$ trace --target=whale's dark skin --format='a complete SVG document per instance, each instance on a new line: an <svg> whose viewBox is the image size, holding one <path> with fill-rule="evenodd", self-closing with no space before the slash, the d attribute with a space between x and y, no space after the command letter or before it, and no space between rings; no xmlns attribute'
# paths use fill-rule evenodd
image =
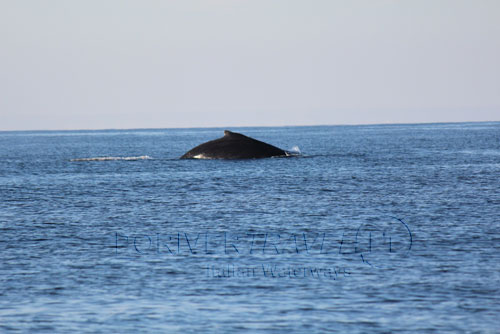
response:
<svg viewBox="0 0 500 334"><path fill-rule="evenodd" d="M184 159L253 159L275 157L287 156L286 151L271 145L246 136L244 135L226 130L224 133L224 137L204 143L192 149L179 158Z"/></svg>

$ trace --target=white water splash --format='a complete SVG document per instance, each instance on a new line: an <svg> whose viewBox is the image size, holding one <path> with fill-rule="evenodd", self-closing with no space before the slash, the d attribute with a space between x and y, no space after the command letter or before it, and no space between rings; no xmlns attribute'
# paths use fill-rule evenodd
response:
<svg viewBox="0 0 500 334"><path fill-rule="evenodd" d="M207 156L202 153L203 154L199 154L192 157L194 159L211 159L211 158Z"/></svg>
<svg viewBox="0 0 500 334"><path fill-rule="evenodd" d="M69 161L108 161L125 160L130 161L139 160L143 160L152 159L152 157L145 155L143 156L121 157L112 157L110 156L106 157L102 157L82 158L72 159Z"/></svg>
<svg viewBox="0 0 500 334"><path fill-rule="evenodd" d="M290 150L286 151L285 150L286 156L300 156L301 154L300 148L297 146L293 146Z"/></svg>

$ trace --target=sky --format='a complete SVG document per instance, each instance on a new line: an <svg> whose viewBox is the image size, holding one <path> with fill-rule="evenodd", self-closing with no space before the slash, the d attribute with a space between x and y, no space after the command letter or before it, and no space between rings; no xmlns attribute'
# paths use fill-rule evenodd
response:
<svg viewBox="0 0 500 334"><path fill-rule="evenodd" d="M500 0L365 0L117 0L0 0L0 130L39 130L259 126L500 121Z"/></svg>

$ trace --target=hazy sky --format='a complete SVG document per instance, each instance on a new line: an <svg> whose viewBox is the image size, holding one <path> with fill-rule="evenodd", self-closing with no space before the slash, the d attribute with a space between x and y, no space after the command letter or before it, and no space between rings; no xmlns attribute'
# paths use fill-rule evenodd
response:
<svg viewBox="0 0 500 334"><path fill-rule="evenodd" d="M500 0L416 0L368 1L304 0L156 0L59 0L0 0L0 130L134 128L383 123L500 120Z"/></svg>

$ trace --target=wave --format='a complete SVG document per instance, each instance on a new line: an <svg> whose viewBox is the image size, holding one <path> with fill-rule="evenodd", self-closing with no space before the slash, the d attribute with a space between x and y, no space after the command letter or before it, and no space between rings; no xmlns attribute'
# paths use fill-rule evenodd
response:
<svg viewBox="0 0 500 334"><path fill-rule="evenodd" d="M124 160L128 161L143 160L152 159L152 157L145 155L144 156L140 156L122 157L111 157L113 156L101 157L81 158L72 159L69 161L109 161Z"/></svg>

